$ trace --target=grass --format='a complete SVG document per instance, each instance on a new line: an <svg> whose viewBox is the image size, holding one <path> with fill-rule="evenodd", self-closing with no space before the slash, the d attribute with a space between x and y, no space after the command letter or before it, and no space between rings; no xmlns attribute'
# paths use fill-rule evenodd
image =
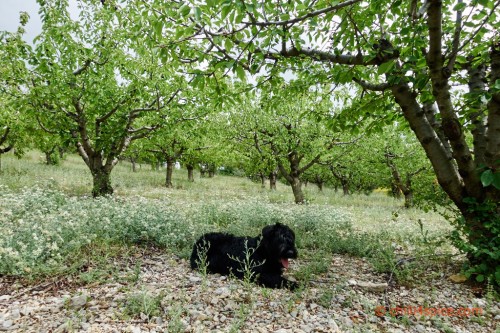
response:
<svg viewBox="0 0 500 333"><path fill-rule="evenodd" d="M264 226L278 221L288 224L296 231L298 248L308 263L298 273L299 280L308 280L312 275L324 273L327 268L318 255L325 256L329 253L340 253L369 258L377 271L394 273L396 279L409 280L417 269L424 269L418 257L425 258L429 253L453 251L448 244L438 241L452 228L440 215L415 209L402 209L403 203L380 193L345 196L326 187L321 193L313 184L305 187L308 205L294 205L290 187L279 183L276 191L271 191L245 178L219 175L213 178L195 178L195 182L188 182L186 170L175 170L173 177L174 188L164 187L164 170L155 171L148 165L141 165L136 172L132 172L130 163L121 161L112 172L112 181L115 192L114 198L90 199L92 184L90 173L79 156L70 154L57 166L44 166L42 153L30 152L19 160L9 153L3 156L0 177L0 274L28 276L46 276L79 272L81 280L103 282L109 274L105 265L94 273L80 273L86 264L84 258L99 258L116 255L116 248L135 246L152 246L172 250L187 258L197 237L205 231L222 230L237 234L257 235ZM401 254L418 258L411 265L401 266L396 262Z"/></svg>

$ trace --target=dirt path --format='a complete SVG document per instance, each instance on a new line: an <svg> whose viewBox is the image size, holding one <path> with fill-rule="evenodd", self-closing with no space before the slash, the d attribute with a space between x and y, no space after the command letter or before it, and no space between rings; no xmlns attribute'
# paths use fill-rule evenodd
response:
<svg viewBox="0 0 500 333"><path fill-rule="evenodd" d="M20 281L0 277L0 331L23 332L249 332L489 332L500 331L500 303L475 297L466 285L450 283L447 278L451 273L439 275L428 285L410 289L391 285L385 291L386 276L373 274L371 266L361 259L338 256L333 257L327 273L313 277L309 287L296 293L285 290L270 290L215 275L203 276L190 270L186 261L167 254L160 254L156 252L126 259L110 259L113 269L109 276L90 266L85 273L90 280L109 279L105 284L96 282L80 286L71 280L65 279L23 286ZM423 316L419 313L447 307L447 315ZM479 308L483 313L467 317L462 309ZM292 271L302 264L299 260L291 265ZM405 311L409 316L400 315Z"/></svg>

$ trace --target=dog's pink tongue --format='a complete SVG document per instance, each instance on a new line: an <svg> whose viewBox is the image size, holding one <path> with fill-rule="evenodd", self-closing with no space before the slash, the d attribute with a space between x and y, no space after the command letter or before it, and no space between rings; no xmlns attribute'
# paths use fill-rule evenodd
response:
<svg viewBox="0 0 500 333"><path fill-rule="evenodd" d="M289 265L289 262L287 258L281 258L281 263L284 268L288 269Z"/></svg>

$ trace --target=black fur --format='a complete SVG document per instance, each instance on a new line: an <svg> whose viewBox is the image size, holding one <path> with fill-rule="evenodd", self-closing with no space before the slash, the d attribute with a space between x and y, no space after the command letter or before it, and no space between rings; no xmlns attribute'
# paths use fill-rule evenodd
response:
<svg viewBox="0 0 500 333"><path fill-rule="evenodd" d="M253 279L261 285L271 288L280 288L285 287L293 290L297 287L297 283L288 280L282 277L284 267L282 263L287 263L289 258L297 258L297 250L295 246L295 234L290 228L280 223L263 227L261 236L257 237L239 237L225 233L208 233L199 238L195 244L190 258L191 268L197 269L200 262L200 250L208 248L206 253L207 269L209 273L219 273L223 275L227 275L232 274L240 279L244 279L244 270L241 263L245 263L245 253L247 248L251 254L250 261L257 267L252 267Z"/></svg>

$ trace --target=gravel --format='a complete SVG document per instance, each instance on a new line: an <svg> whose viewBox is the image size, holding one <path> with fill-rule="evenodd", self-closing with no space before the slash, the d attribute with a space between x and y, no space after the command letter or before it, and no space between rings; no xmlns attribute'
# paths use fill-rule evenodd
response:
<svg viewBox="0 0 500 333"><path fill-rule="evenodd" d="M369 263L362 259L336 255L332 257L329 272L313 277L306 289L294 293L287 290L275 290L263 288L219 275L204 276L191 270L187 261L169 254L152 252L131 259L113 259L114 271L105 281L97 281L82 285L78 280L67 277L35 284L8 277L0 277L0 331L15 332L211 332L273 332L278 333L299 332L368 332L372 331L393 332L493 332L500 329L500 303L491 299L474 296L472 289L464 284L455 284L445 277L457 272L448 272L412 288L396 285L383 274L375 274ZM419 308L481 308L482 314L468 316L426 316L419 313ZM290 275L303 264L300 259L290 264ZM390 314L396 308L409 310L411 315ZM140 262L140 273L136 270Z"/></svg>

